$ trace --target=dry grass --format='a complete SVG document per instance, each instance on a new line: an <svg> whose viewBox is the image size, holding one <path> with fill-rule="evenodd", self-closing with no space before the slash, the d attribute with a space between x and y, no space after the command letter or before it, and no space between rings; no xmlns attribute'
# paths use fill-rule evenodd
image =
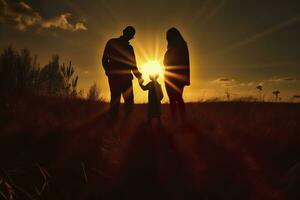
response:
<svg viewBox="0 0 300 200"><path fill-rule="evenodd" d="M146 113L146 105L136 105L131 118L126 121L120 119L112 128L109 124L106 117L107 104L81 100L39 97L3 99L0 115L0 197L6 199L198 199L296 199L297 190L293 190L299 182L299 172L300 150L300 104L268 103L246 103L230 102L187 104L188 114L186 122L170 118L167 105L163 105L162 126L155 126L151 128L145 123Z"/></svg>

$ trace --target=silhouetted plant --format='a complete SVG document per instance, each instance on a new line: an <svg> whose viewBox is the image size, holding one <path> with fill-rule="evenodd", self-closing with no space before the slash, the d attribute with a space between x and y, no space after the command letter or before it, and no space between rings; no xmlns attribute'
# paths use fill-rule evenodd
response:
<svg viewBox="0 0 300 200"><path fill-rule="evenodd" d="M76 95L77 97L77 89L78 75L76 77L72 79L72 85L71 96L75 97Z"/></svg>
<svg viewBox="0 0 300 200"><path fill-rule="evenodd" d="M2 91L10 93L11 92L28 92L33 90L36 86L38 81L37 80L39 72L39 68L37 66L37 57L31 55L28 49L23 49L19 52L11 47L7 47L2 51L0 58L0 87Z"/></svg>
<svg viewBox="0 0 300 200"><path fill-rule="evenodd" d="M77 90L78 76L74 76L74 69L71 63L66 67L64 65L60 66L59 59L59 55L54 55L48 64L44 68L40 68L37 62L37 56L32 56L28 49L23 49L19 52L11 47L6 47L3 51L0 56L0 88L2 92L6 94L15 93L32 93L49 95L77 96Z"/></svg>
<svg viewBox="0 0 300 200"><path fill-rule="evenodd" d="M263 86L261 85L259 85L255 88L258 89L259 95L259 100L262 101L262 92Z"/></svg>
<svg viewBox="0 0 300 200"><path fill-rule="evenodd" d="M85 98L84 94L84 90L83 89L81 90L79 92L78 91L76 96L79 98L85 99L83 98Z"/></svg>
<svg viewBox="0 0 300 200"><path fill-rule="evenodd" d="M8 92L11 90L15 89L17 80L14 77L16 69L17 61L17 60L19 57L18 52L17 52L11 47L9 47L4 49L0 57L0 81L1 91Z"/></svg>
<svg viewBox="0 0 300 200"><path fill-rule="evenodd" d="M225 93L227 101L230 101L230 94L228 90L225 90Z"/></svg>
<svg viewBox="0 0 300 200"><path fill-rule="evenodd" d="M47 95L73 96L73 97L77 95L77 90L78 76L73 75L75 71L71 61L66 68L64 64L61 66L59 62L59 55L54 55L48 64L44 67L40 68L37 62L37 56L32 56L29 50L25 48L20 51L15 50L11 47L6 47L8 48L4 48L0 55L0 89L2 94L21 93L33 93Z"/></svg>
<svg viewBox="0 0 300 200"><path fill-rule="evenodd" d="M64 63L61 68L61 73L64 81L64 85L65 95L67 95L76 96L77 94L76 87L77 89L78 76L74 77L73 76L75 71L72 65L71 61L70 61L68 66L66 67Z"/></svg>
<svg viewBox="0 0 300 200"><path fill-rule="evenodd" d="M78 76L74 76L74 71L75 73L74 67L73 67L71 62L69 62L69 64L66 68L65 64L60 65L59 61L59 57L58 55L54 55L51 60L41 71L41 79L43 87L43 90L46 94L51 95L73 96L75 97L77 94L77 90Z"/></svg>
<svg viewBox="0 0 300 200"><path fill-rule="evenodd" d="M46 94L47 95L61 95L64 88L64 82L63 77L60 72L59 57L58 55L53 55L52 60L41 70L41 74L40 78L41 78L42 89L42 93Z"/></svg>
<svg viewBox="0 0 300 200"><path fill-rule="evenodd" d="M277 90L272 92L275 97L275 102L278 102L278 99L280 92L281 91Z"/></svg>
<svg viewBox="0 0 300 200"><path fill-rule="evenodd" d="M222 102L223 100L222 99L224 98L220 97L211 97L213 98L206 99L205 102Z"/></svg>
<svg viewBox="0 0 300 200"><path fill-rule="evenodd" d="M100 100L99 97L100 93L100 89L99 89L97 84L95 82L89 89L87 96L87 99L92 101L96 101Z"/></svg>

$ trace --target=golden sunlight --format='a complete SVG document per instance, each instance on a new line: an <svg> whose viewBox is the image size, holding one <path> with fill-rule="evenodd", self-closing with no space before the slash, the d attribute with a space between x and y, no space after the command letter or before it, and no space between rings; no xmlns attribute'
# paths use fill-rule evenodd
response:
<svg viewBox="0 0 300 200"><path fill-rule="evenodd" d="M148 75L153 75L158 74L160 78L161 77L162 77L164 73L163 67L160 63L159 61L155 60L151 60L145 63L141 66L141 73L142 73L144 78L148 78L150 76Z"/></svg>

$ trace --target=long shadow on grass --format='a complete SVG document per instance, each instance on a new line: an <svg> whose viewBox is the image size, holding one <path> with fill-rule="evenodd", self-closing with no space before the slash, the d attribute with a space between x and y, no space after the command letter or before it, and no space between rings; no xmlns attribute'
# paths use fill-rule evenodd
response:
<svg viewBox="0 0 300 200"><path fill-rule="evenodd" d="M192 184L186 181L182 167L182 163L172 140L171 134L165 127L161 126L151 129L147 123L141 123L137 129L133 136L129 151L128 153L127 164L123 171L123 176L121 181L114 191L111 197L114 199L120 199L121 197L125 197L129 199L191 199L195 194L192 189Z"/></svg>

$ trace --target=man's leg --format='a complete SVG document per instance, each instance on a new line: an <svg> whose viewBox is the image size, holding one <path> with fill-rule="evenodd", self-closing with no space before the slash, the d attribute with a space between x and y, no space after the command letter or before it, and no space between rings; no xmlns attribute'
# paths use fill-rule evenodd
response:
<svg viewBox="0 0 300 200"><path fill-rule="evenodd" d="M122 93L124 99L125 117L126 118L129 116L133 109L134 102L134 98L132 82L130 79L130 81L124 82L124 91L123 89Z"/></svg>
<svg viewBox="0 0 300 200"><path fill-rule="evenodd" d="M110 104L110 114L113 119L116 119L118 117L119 109L120 100L121 96L121 92L120 87L117 80L113 78L109 78L109 84L111 97Z"/></svg>

